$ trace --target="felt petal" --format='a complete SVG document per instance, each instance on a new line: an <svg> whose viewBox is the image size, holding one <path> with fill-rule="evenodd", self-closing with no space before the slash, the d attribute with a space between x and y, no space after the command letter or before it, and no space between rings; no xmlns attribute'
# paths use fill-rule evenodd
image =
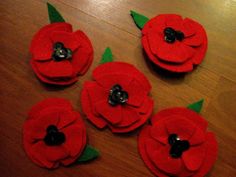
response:
<svg viewBox="0 0 236 177"><path fill-rule="evenodd" d="M195 146L191 146L188 150L183 152L182 157L184 163L188 170L192 171L196 171L197 170L202 166L204 159L206 155L206 153L207 147L205 143L200 145Z"/></svg>
<svg viewBox="0 0 236 177"><path fill-rule="evenodd" d="M147 110L145 114L140 114L138 115L142 118L141 119L130 126L126 127L116 127L108 124L109 127L113 133L125 133L130 132L136 129L144 124L145 124L145 123L148 119L152 113L153 107L153 101L151 100L149 100L150 104L149 102L150 106L148 110Z"/></svg>
<svg viewBox="0 0 236 177"><path fill-rule="evenodd" d="M78 78L76 76L69 78L59 78L55 79L46 77L39 72L38 67L36 64L38 63L31 60L31 62L30 63L36 75L39 79L41 81L48 84L59 85L65 86L66 85L70 85L76 82L77 80L78 82Z"/></svg>
<svg viewBox="0 0 236 177"><path fill-rule="evenodd" d="M122 113L121 109L122 109L121 105L113 106L111 106L108 102L108 100L104 99L106 100L102 100L96 103L95 106L96 111L105 119L112 124L118 124L121 120L122 122L122 115L123 117Z"/></svg>
<svg viewBox="0 0 236 177"><path fill-rule="evenodd" d="M168 62L175 63L182 63L184 62L193 56L194 52L194 50L190 47L186 45L185 45L181 42L176 40L174 43L168 43L164 40L164 36L154 32L152 32L148 34L148 39L151 51L155 55L161 60Z"/></svg>
<svg viewBox="0 0 236 177"><path fill-rule="evenodd" d="M116 125L114 126L121 127L126 127L131 125L140 120L141 118L137 112L133 109L128 107L129 106L126 106L121 109L122 113L122 120Z"/></svg>
<svg viewBox="0 0 236 177"><path fill-rule="evenodd" d="M167 63L162 61L157 57L153 54L151 50L146 36L143 36L142 39L142 44L146 53L151 61L156 65L162 68L172 72L176 72L180 73L185 72L189 72L193 70L193 65L191 60L187 60L187 61L181 64L175 64Z"/></svg>
<svg viewBox="0 0 236 177"><path fill-rule="evenodd" d="M58 129L62 130L63 129L68 126L69 126L79 119L81 119L80 115L78 115L80 114L74 111L60 111L59 114L59 121L57 125Z"/></svg>
<svg viewBox="0 0 236 177"><path fill-rule="evenodd" d="M74 72L79 74L82 75L85 73L91 64L93 59L93 50L92 45L88 37L81 31L79 30L74 33L74 34L77 40L80 44L79 43L80 47L73 53L73 58L71 62L73 66L74 70Z"/></svg>
<svg viewBox="0 0 236 177"><path fill-rule="evenodd" d="M190 145L197 145L201 144L205 142L206 138L205 132L201 129L200 128L196 128L195 132L191 138L189 140Z"/></svg>
<svg viewBox="0 0 236 177"><path fill-rule="evenodd" d="M146 148L147 147L155 147L153 146L147 146L146 144L147 140L149 137L149 132L150 126L145 126L141 131L138 137L138 149L141 156L146 166L157 176L164 177L168 177L168 175L159 170L153 163L150 159L150 158L147 153Z"/></svg>
<svg viewBox="0 0 236 177"><path fill-rule="evenodd" d="M153 152L152 159L151 159L159 169L169 174L173 174L173 175L177 174L181 171L182 167L182 162L180 158L172 158L169 153L170 149L170 147L168 146L164 146L159 148L158 148Z"/></svg>
<svg viewBox="0 0 236 177"><path fill-rule="evenodd" d="M64 108L70 110L72 109L72 107L69 101L65 99L61 98L47 98L39 102L31 108L28 114L28 118L30 119L35 117L35 115L36 115L41 111L46 108L51 107L57 107Z"/></svg>
<svg viewBox="0 0 236 177"><path fill-rule="evenodd" d="M197 23L191 19L187 18L186 17L183 21L183 28L181 30L184 34L185 37L189 37L195 34L196 33L196 29L194 24Z"/></svg>
<svg viewBox="0 0 236 177"><path fill-rule="evenodd" d="M109 74L111 75L107 75L99 77L96 78L97 83L101 86L110 91L110 90L114 85L118 84L123 88L128 85L130 84L130 83L133 79L133 78L127 75L115 74Z"/></svg>
<svg viewBox="0 0 236 177"><path fill-rule="evenodd" d="M37 68L40 73L46 77L51 78L55 78L53 79L60 78L68 78L73 77L74 73L73 74L73 69L71 64L70 61L66 60L61 61L57 62L52 60L53 61L47 62L37 62L36 65Z"/></svg>
<svg viewBox="0 0 236 177"><path fill-rule="evenodd" d="M62 159L66 158L68 155L65 150L62 146L48 146L42 141L40 141L36 143L31 147L31 152L32 156L43 164L48 168L53 168L51 167L55 164L53 163L59 163L59 160Z"/></svg>
<svg viewBox="0 0 236 177"><path fill-rule="evenodd" d="M141 83L140 83L136 80L132 80L129 84L129 85L124 87L123 89L127 92L129 96L128 99L127 104L138 107L140 107L147 95L147 94L144 90Z"/></svg>
<svg viewBox="0 0 236 177"><path fill-rule="evenodd" d="M71 157L76 156L81 153L86 144L83 139L84 138L85 128L84 124L79 121L77 121L77 122L63 129L63 133L65 134L66 138L66 140L63 146L69 153ZM86 138L86 135L85 136Z"/></svg>
<svg viewBox="0 0 236 177"><path fill-rule="evenodd" d="M175 108L171 108L165 109L159 112L154 116L151 119L152 124L155 124L158 120L165 119L173 115L178 115L184 117L185 117L190 121L196 126L204 131L206 131L207 127L208 124L206 120L201 117L200 115L193 111L189 109L181 107L173 107Z"/></svg>
<svg viewBox="0 0 236 177"><path fill-rule="evenodd" d="M159 121L157 124L153 125L150 129L150 136L161 143L166 144L168 144L168 139L169 135L167 129L165 125L165 121Z"/></svg>
<svg viewBox="0 0 236 177"><path fill-rule="evenodd" d="M124 62L110 62L103 64L94 69L93 73L93 77L96 81L97 79L97 78L105 75L109 75L114 73L115 74L127 75L134 78L140 82L141 84L142 82L143 87L145 90L145 91L149 92L151 88L150 82L148 80L145 75L138 70L132 65Z"/></svg>
<svg viewBox="0 0 236 177"><path fill-rule="evenodd" d="M218 146L217 142L215 138L215 135L213 133L209 132L210 133L207 133L206 139L206 143L207 149L206 156L202 165L195 175L193 176L196 177L201 177L206 175L212 167L215 161L216 161L218 150Z"/></svg>
<svg viewBox="0 0 236 177"><path fill-rule="evenodd" d="M153 99L152 99L149 97L147 95L143 102L141 106L138 108L138 112L141 114L145 114L149 112L149 111L153 109L154 103Z"/></svg>
<svg viewBox="0 0 236 177"><path fill-rule="evenodd" d="M42 61L50 59L52 54L53 44L53 43L50 38L51 33L55 31L63 31L70 32L72 31L72 27L70 24L66 23L54 23L45 26L38 31L34 36L31 43L30 50L31 54L33 55L33 59L35 60Z"/></svg>
<svg viewBox="0 0 236 177"><path fill-rule="evenodd" d="M80 44L76 37L74 33L67 32L61 31L55 31L51 33L50 37L53 42L54 45L56 42L60 42L64 44L65 47L71 49L73 51L78 48L79 44Z"/></svg>
<svg viewBox="0 0 236 177"><path fill-rule="evenodd" d="M183 117L176 115L171 115L165 122L165 124L169 134L177 134L180 139L183 140L189 140L190 137L194 134L196 127L196 126L187 119Z"/></svg>
<svg viewBox="0 0 236 177"><path fill-rule="evenodd" d="M104 128L106 125L107 124L105 120L104 120L99 116L94 115L93 110L91 110L95 107L93 107L90 99L89 96L88 92L85 85L84 86L84 87L81 92L81 103L82 109L87 118L95 125L99 128Z"/></svg>

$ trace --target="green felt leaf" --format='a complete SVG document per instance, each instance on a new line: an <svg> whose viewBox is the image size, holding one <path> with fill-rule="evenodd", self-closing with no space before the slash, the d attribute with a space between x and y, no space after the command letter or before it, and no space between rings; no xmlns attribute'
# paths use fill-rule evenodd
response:
<svg viewBox="0 0 236 177"><path fill-rule="evenodd" d="M107 47L104 52L102 56L102 58L100 62L100 64L102 64L108 62L112 62L113 61L113 57L111 49L108 47Z"/></svg>
<svg viewBox="0 0 236 177"><path fill-rule="evenodd" d="M201 100L192 104L188 105L188 107L187 108L192 110L198 113L200 113L201 110L203 105L204 99L201 99Z"/></svg>
<svg viewBox="0 0 236 177"><path fill-rule="evenodd" d="M149 18L147 18L147 17L136 12L131 10L130 12L132 17L133 17L133 19L138 28L142 29L146 23L148 20L149 22Z"/></svg>
<svg viewBox="0 0 236 177"><path fill-rule="evenodd" d="M99 151L92 147L93 146L87 145L84 150L82 154L77 161L78 162L86 162L94 159L98 157L100 153L99 152Z"/></svg>
<svg viewBox="0 0 236 177"><path fill-rule="evenodd" d="M47 3L48 11L48 12L50 23L61 22L65 22L65 21L64 19L54 6L49 3Z"/></svg>

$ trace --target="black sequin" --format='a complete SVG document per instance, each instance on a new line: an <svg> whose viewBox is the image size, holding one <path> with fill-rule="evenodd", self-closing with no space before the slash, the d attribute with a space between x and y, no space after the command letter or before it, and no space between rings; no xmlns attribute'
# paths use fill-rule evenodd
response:
<svg viewBox="0 0 236 177"><path fill-rule="evenodd" d="M60 145L65 142L65 136L63 132L59 132L58 128L54 125L49 125L46 130L46 134L44 138L44 141L46 145L51 146L55 146Z"/></svg>
<svg viewBox="0 0 236 177"><path fill-rule="evenodd" d="M115 106L119 104L125 104L127 102L128 98L128 93L125 91L121 89L123 88L119 85L117 84L115 85L111 88L110 93L108 99L109 104L112 104L110 105Z"/></svg>
<svg viewBox="0 0 236 177"><path fill-rule="evenodd" d="M63 43L59 42L56 42L53 47L53 51L52 58L56 61L61 61L65 59L68 59L72 57L72 53L71 49L65 47Z"/></svg>

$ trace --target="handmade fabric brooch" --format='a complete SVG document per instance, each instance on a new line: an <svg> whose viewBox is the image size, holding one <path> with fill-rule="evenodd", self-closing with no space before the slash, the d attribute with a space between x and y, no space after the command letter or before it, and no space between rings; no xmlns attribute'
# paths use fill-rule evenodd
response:
<svg viewBox="0 0 236 177"><path fill-rule="evenodd" d="M139 151L143 160L149 169L156 175L162 177L174 176L181 177L187 176L196 177L202 177L206 175L213 165L216 160L218 148L217 142L213 133L207 131L207 121L198 114L201 109L203 100L191 105L187 108L183 108L179 107L166 109L161 111L151 118L151 124L143 128L139 136L138 141Z"/></svg>
<svg viewBox="0 0 236 177"><path fill-rule="evenodd" d="M183 18L179 15L173 14L164 14L158 15L150 20L146 17L131 10L131 14L136 24L142 31L142 45L148 57L153 64L159 66L159 67L169 71L178 73L189 72L193 70L193 66L201 63L205 55L207 48L207 36L205 31L202 25L195 21L189 18Z"/></svg>
<svg viewBox="0 0 236 177"><path fill-rule="evenodd" d="M40 102L31 108L29 113L28 118L25 122L23 128L23 142L24 148L26 152L29 157L33 162L41 167L52 168L57 168L61 164L67 166L73 163L79 163L91 160L95 158L99 155L98 151L87 144L86 131L85 126L78 112L74 111L69 101L61 98L49 98Z"/></svg>
<svg viewBox="0 0 236 177"><path fill-rule="evenodd" d="M93 78L93 81L87 81L84 85L81 94L81 102L83 111L87 117L93 124L99 128L109 127L113 133L120 133L129 132L139 127L145 123L151 114L153 109L153 101L148 95L151 89L151 85L145 76L132 65L124 62L112 62L112 55L111 51L108 47L104 53L101 61L101 65L96 68L95 69L92 74Z"/></svg>
<svg viewBox="0 0 236 177"><path fill-rule="evenodd" d="M62 16L59 13L52 5L48 4L48 11L51 24L45 26L38 31L34 36L31 43L30 48L30 52L32 56L30 63L35 73L40 80L45 83L59 85L68 85L73 83L77 81L79 75L85 74L92 62L93 58L93 50L91 42L88 38L82 31L78 30L73 33L71 24L66 23Z"/></svg>

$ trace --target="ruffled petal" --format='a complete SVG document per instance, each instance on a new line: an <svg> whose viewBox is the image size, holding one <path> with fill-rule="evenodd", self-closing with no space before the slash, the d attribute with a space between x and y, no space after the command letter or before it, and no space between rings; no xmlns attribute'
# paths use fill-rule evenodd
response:
<svg viewBox="0 0 236 177"><path fill-rule="evenodd" d="M182 42L176 41L173 43L167 43L164 39L164 35L161 35L154 32L150 32L148 35L148 39L151 51L155 55L161 60L168 62L175 63L182 63L189 59L193 56L194 52L194 51L192 48L188 46L183 44Z"/></svg>
<svg viewBox="0 0 236 177"><path fill-rule="evenodd" d="M63 43L65 47L71 49L73 51L77 49L79 47L80 43L77 39L76 35L73 33L61 31L55 31L51 33L50 37L54 45L56 42L60 42Z"/></svg>
<svg viewBox="0 0 236 177"><path fill-rule="evenodd" d="M187 140L194 134L196 127L196 126L187 119L183 117L176 115L171 115L165 122L165 124L169 134L177 134L180 139L183 140Z"/></svg>
<svg viewBox="0 0 236 177"><path fill-rule="evenodd" d="M204 131L205 130L199 129L201 128L196 128L195 132L191 138L189 140L190 145L198 145L204 143L206 139L206 135Z"/></svg>
<svg viewBox="0 0 236 177"><path fill-rule="evenodd" d="M81 103L82 109L87 118L96 126L99 128L104 128L107 124L105 120L103 119L102 118L100 115L98 116L93 113L94 106L92 105L92 101L90 99L89 94L87 90L86 84L85 83L84 87L81 92Z"/></svg>
<svg viewBox="0 0 236 177"><path fill-rule="evenodd" d="M193 65L191 60L187 60L186 62L179 64L173 64L161 61L160 59L153 54L150 48L147 37L145 36L143 36L142 39L142 44L146 53L151 61L158 66L172 72L176 72L180 73L185 72L189 72L193 70Z"/></svg>
<svg viewBox="0 0 236 177"><path fill-rule="evenodd" d="M168 139L169 135L167 129L165 125L165 121L160 121L154 125L150 128L150 136L161 143L166 144L168 143Z"/></svg>
<svg viewBox="0 0 236 177"><path fill-rule="evenodd" d="M153 98L152 100L150 97L146 96L146 97L143 102L141 106L138 108L137 107L138 110L137 111L141 114L148 114L146 113L150 112L150 109L152 111L154 104Z"/></svg>
<svg viewBox="0 0 236 177"><path fill-rule="evenodd" d="M80 114L74 111L63 111L63 110L59 112L59 121L57 125L58 129L62 130L63 129L68 126L72 124L76 121L78 121L78 119L81 119L80 115L78 115Z"/></svg>
<svg viewBox="0 0 236 177"><path fill-rule="evenodd" d="M130 126L141 119L141 118L137 112L135 112L137 111L127 106L126 106L121 109L122 113L122 119L119 123L114 126L119 127L125 127Z"/></svg>
<svg viewBox="0 0 236 177"><path fill-rule="evenodd" d="M39 72L38 67L36 64L38 63L31 60L31 62L30 63L36 75L39 79L41 81L44 83L55 85L60 85L64 86L66 85L70 85L78 81L78 77L74 76L70 78L62 78L58 79L50 78L46 77Z"/></svg>
<svg viewBox="0 0 236 177"><path fill-rule="evenodd" d="M66 78L70 78L74 76L73 69L71 64L70 61L66 60L61 61L57 62L52 60L53 61L47 62L37 62L36 65L37 68L40 73L46 77L55 79Z"/></svg>
<svg viewBox="0 0 236 177"><path fill-rule="evenodd" d="M155 148L156 146L147 146L146 143L147 145L147 140L149 137L149 132L150 126L145 126L140 133L138 137L138 145L139 153L140 153L142 158L145 163L145 164L156 176L163 177L168 177L168 175L159 170L154 164L151 160L147 153L147 152L146 148L148 147L152 148L153 147Z"/></svg>
<svg viewBox="0 0 236 177"><path fill-rule="evenodd" d="M86 144L84 140L85 137L86 139L85 128L85 127L81 120L78 120L77 122L63 129L63 133L65 134L66 138L66 140L63 146L67 151L70 155L72 157L77 156L81 153L84 148Z"/></svg>
<svg viewBox="0 0 236 177"><path fill-rule="evenodd" d="M169 153L170 149L170 147L168 146L157 147L154 151L150 152L152 153L152 155L151 159L158 168L163 171L169 174L173 174L173 175L177 174L181 171L182 167L182 162L180 158L172 158ZM145 144L148 146L150 146L150 143Z"/></svg>
<svg viewBox="0 0 236 177"><path fill-rule="evenodd" d="M70 24L66 23L54 23L45 26L38 31L34 36L32 42L31 41L30 51L33 56L34 61L35 60L42 61L46 60L51 59L51 57L53 49L53 43L51 39L50 38L51 33L55 31L61 31L70 32L72 31L72 27Z"/></svg>
<svg viewBox="0 0 236 177"><path fill-rule="evenodd" d="M201 117L200 115L193 111L189 109L180 107L173 107L175 108L171 108L165 109L159 112L154 116L151 119L152 124L155 124L158 120L165 119L173 115L177 115L185 117L190 121L196 125L194 126L196 126L204 131L206 131L207 127L208 124L206 120Z"/></svg>
<svg viewBox="0 0 236 177"><path fill-rule="evenodd" d="M113 106L111 106L108 102L108 100L102 100L98 102L95 105L95 109L97 112L98 113L105 119L112 124L117 124L122 121L122 113L121 109L122 109L121 105Z"/></svg>
<svg viewBox="0 0 236 177"><path fill-rule="evenodd" d="M188 170L193 171L195 171L199 169L202 165L206 155L206 151L207 147L205 143L200 145L194 146L190 146L190 148L188 150L183 152L182 157L184 163Z"/></svg>
<svg viewBox="0 0 236 177"><path fill-rule="evenodd" d="M102 77L103 76L112 74L123 75L127 75L131 78L134 78L139 81L142 85L145 91L149 92L151 88L150 82L148 80L145 75L138 70L132 65L124 62L110 62L103 64L98 67L94 69L93 73L93 77L96 81L98 77Z"/></svg>
<svg viewBox="0 0 236 177"><path fill-rule="evenodd" d="M215 161L216 161L218 150L218 146L217 142L213 133L209 132L208 134L207 132L206 141L207 150L206 155L204 161L200 168L194 176L195 177L201 177L206 175L212 167Z"/></svg>
<svg viewBox="0 0 236 177"><path fill-rule="evenodd" d="M79 30L74 33L74 34L78 41L79 41L80 45L80 46L73 54L73 58L71 62L72 65L75 73L82 75L85 73L91 64L93 59L93 50L92 45L89 39L88 38L82 31Z"/></svg>

